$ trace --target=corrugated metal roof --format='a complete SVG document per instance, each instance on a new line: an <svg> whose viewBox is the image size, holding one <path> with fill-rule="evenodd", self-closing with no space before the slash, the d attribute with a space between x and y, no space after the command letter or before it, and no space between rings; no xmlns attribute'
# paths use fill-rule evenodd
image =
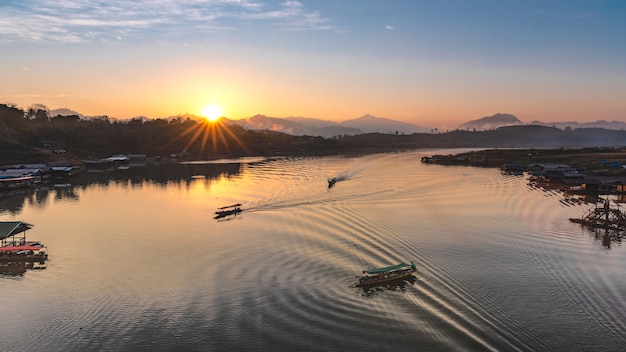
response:
<svg viewBox="0 0 626 352"><path fill-rule="evenodd" d="M34 225L30 224L20 221L13 222L0 222L0 239L4 239L11 236L18 234L32 228Z"/></svg>

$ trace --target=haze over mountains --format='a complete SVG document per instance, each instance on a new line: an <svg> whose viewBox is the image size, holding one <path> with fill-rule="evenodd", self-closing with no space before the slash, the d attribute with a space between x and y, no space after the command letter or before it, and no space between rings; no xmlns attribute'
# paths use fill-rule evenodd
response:
<svg viewBox="0 0 626 352"><path fill-rule="evenodd" d="M316 118L298 117L277 118L258 114L251 117L236 120L234 119L223 118L223 122L227 124L236 124L248 130L269 130L299 136L319 136L327 138L342 135L355 135L367 133L376 133L405 134L422 133L445 132L437 129L388 119L367 114L357 118L339 122L335 122ZM459 126L457 130L480 131L491 130L506 126L535 125L555 127L561 129L598 128L617 130L626 130L626 123L619 121L609 121L599 120L594 122L582 123L572 121L564 122L548 122L534 121L525 123L512 114L496 113L496 114L469 121ZM86 119L92 118L67 108L50 110L50 116L63 115L61 116L76 115ZM167 119L180 118L202 119L202 117L189 114L173 116ZM148 120L146 116L138 116L133 119Z"/></svg>

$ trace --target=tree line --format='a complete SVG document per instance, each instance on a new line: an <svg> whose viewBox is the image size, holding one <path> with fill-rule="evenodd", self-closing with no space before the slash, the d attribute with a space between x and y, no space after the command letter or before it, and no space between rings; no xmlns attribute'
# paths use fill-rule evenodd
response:
<svg viewBox="0 0 626 352"><path fill-rule="evenodd" d="M41 104L34 105L25 110L9 104L0 104L0 160L3 164L22 162L46 162L53 158L55 151L61 150L83 159L101 158L117 154L143 154L149 156L188 155L203 158L260 155L295 152L327 153L336 142L319 137L293 136L287 134L268 131L254 131L246 130L237 125L229 125L193 119L186 117L147 120L137 118L126 121L111 119L106 116L84 119L77 115L63 116L64 115L51 116L48 108Z"/></svg>
<svg viewBox="0 0 626 352"><path fill-rule="evenodd" d="M77 115L63 116L51 116L48 108L40 103L23 110L11 104L0 104L0 164L15 163L45 162L55 159L54 151L60 149L80 159L102 158L117 154L143 154L150 157L177 155L186 155L190 158L216 158L225 157L289 155L319 155L380 152L424 148L514 148L616 146L626 146L626 131L589 128L563 130L553 127L534 125L509 126L487 131L466 131L458 130L442 133L416 133L408 135L389 133L370 133L355 135L344 135L327 138L319 136L295 136L280 132L247 130L236 124L216 123L184 117L164 119L145 119L137 118L126 121L111 119L106 116L84 119Z"/></svg>

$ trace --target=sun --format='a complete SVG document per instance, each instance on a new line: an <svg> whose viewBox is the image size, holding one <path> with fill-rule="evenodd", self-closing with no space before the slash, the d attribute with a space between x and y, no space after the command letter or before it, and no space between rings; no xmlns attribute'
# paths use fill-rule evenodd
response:
<svg viewBox="0 0 626 352"><path fill-rule="evenodd" d="M208 121L213 122L217 121L218 120L223 116L223 112L221 108L214 104L213 104L205 106L202 110L202 114Z"/></svg>

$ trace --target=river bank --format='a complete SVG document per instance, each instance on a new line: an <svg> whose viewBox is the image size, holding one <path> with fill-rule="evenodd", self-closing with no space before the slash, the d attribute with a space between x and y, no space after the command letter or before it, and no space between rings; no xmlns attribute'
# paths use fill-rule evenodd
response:
<svg viewBox="0 0 626 352"><path fill-rule="evenodd" d="M555 163L564 164L590 175L626 175L626 148L599 148L567 149L563 148L557 149L488 149L448 155L435 155L423 159L424 162L448 165L459 165L489 167L501 167L511 164L515 164L522 167L534 164L540 164Z"/></svg>

